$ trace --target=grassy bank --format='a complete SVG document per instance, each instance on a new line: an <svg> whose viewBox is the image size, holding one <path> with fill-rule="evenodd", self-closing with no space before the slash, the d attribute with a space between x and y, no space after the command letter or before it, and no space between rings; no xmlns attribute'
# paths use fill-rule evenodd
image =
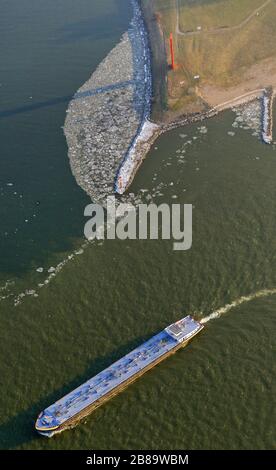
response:
<svg viewBox="0 0 276 470"><path fill-rule="evenodd" d="M150 0L141 0L141 5L144 17L150 40L150 44L152 56L153 91L152 112L152 119L157 122L163 120L167 107L167 60L165 42L165 37L160 24L160 20L156 6L154 1Z"/></svg>
<svg viewBox="0 0 276 470"><path fill-rule="evenodd" d="M207 2L203 0L195 0L191 1L183 0L179 0L180 15L179 20L179 28L181 31L196 30L200 26L204 32L204 30L210 30L211 28L230 27L237 25L246 19L252 11L263 5L265 0L244 0L240 1L234 0L215 0Z"/></svg>
<svg viewBox="0 0 276 470"><path fill-rule="evenodd" d="M264 61L272 63L276 58L276 1L267 2L261 0L142 0L149 30L153 55L154 97L153 116L161 114L164 120L174 119L181 114L187 114L204 111L213 102L208 100L208 90L212 86L212 95L216 94L216 89L220 92L225 90L225 101L234 94L238 96L246 91L251 91L261 86L269 84L269 77L262 65ZM167 54L167 64L171 64L168 43L171 31L173 35L177 69L173 71L166 67L164 55ZM271 85L276 79L276 71L271 67L267 67L271 72Z"/></svg>

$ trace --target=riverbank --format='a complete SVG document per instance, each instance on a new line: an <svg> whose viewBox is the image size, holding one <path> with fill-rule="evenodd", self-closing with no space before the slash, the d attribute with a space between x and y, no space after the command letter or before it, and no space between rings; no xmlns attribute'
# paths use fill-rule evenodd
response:
<svg viewBox="0 0 276 470"><path fill-rule="evenodd" d="M262 121L262 137L263 141L267 144L271 144L273 140L273 106L275 94L274 90L272 87L265 90L263 98Z"/></svg>
<svg viewBox="0 0 276 470"><path fill-rule="evenodd" d="M120 195L124 194L131 184L140 166L154 142L160 135L173 129L210 118L222 111L248 103L263 96L266 88L260 87L248 91L242 88L243 92L238 94L236 87L220 94L213 99L208 99L213 94L205 88L197 88L198 95L204 105L199 110L186 109L184 114L180 111L156 120L152 107L152 101L156 109L156 100L162 102L164 98L157 71L161 67L163 82L167 84L166 73L168 69L165 42L160 23L154 15L154 9L150 3L131 0L133 8L133 18L129 30L124 35L120 43L112 50L86 83L78 91L69 105L64 130L67 139L71 168L79 185L88 193L92 200L103 204L107 196L115 192ZM265 129L266 114L263 112L263 128ZM272 129L269 138L272 142Z"/></svg>
<svg viewBox="0 0 276 470"><path fill-rule="evenodd" d="M150 56L147 35L138 1L132 0L133 12L133 18L128 32L124 34L119 44L111 51L85 84L76 93L69 105L64 127L64 131L67 141L69 158L72 171L78 183L95 202L103 203L107 196L114 193L114 183L116 187L117 175L120 167L127 157L134 141L150 114L151 102L151 77Z"/></svg>
<svg viewBox="0 0 276 470"><path fill-rule="evenodd" d="M238 108L260 99L266 95L266 89L259 89L220 104L212 108L205 112L180 116L177 120L163 124L157 124L149 121L145 122L140 134L135 140L124 164L123 164L119 173L119 183L117 186L116 190L119 194L123 194L130 186L141 164L146 157L149 150L156 140L163 134L172 130L189 125L196 122L201 122L211 118L228 109L232 109L236 111ZM266 115L264 112L260 118L260 124L264 127L266 120ZM272 141L272 115L271 113L270 138L270 144ZM271 105L269 109L273 109Z"/></svg>
<svg viewBox="0 0 276 470"><path fill-rule="evenodd" d="M164 91L160 87L160 80L162 77L163 87L169 86L167 78L167 74L173 74L169 70L167 61L166 42L165 36L162 30L162 21L160 21L160 15L154 8L151 2L144 0L142 3L142 10L146 23L150 41L153 80L153 107L150 118L152 122L145 122L135 139L120 169L115 187L117 193L122 194L128 189L134 178L137 171L153 143L160 135L173 129L187 125L197 121L202 121L216 115L220 112L225 110L244 105L265 96L265 87L261 85L261 77L259 72L254 80L249 76L242 85L216 90L217 93L212 93L212 89L205 86L197 86L197 95L202 104L199 106L185 106L185 113L181 110L174 112L165 109ZM262 114L263 127L265 128L265 113ZM266 67L271 66L271 61L265 61ZM258 65L252 67L260 72ZM272 131L269 138L272 142ZM166 64L165 70L162 64ZM156 73L159 69L160 74Z"/></svg>

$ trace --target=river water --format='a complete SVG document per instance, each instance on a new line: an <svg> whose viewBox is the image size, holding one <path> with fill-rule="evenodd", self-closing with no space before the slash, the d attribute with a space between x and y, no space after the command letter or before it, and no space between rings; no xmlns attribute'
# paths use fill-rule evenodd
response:
<svg viewBox="0 0 276 470"><path fill-rule="evenodd" d="M173 252L171 241L113 241L97 242L83 247L83 210L89 199L76 184L70 171L62 128L68 103L72 95L89 76L127 28L132 12L125 0L48 0L1 0L0 37L2 46L0 91L1 101L0 122L1 144L0 175L1 224L0 229L0 349L1 353L0 448L63 449L112 449L275 448L275 415L276 239L276 151L274 146L264 146L250 129L233 128L234 113L229 111L201 125L195 124L159 137L129 190L146 201L191 203L194 207L193 246L189 252ZM41 410L163 328L188 313L204 318L213 313L204 330L192 343L139 380L123 393L95 412L81 425L50 440L39 437L33 430L34 420Z"/></svg>

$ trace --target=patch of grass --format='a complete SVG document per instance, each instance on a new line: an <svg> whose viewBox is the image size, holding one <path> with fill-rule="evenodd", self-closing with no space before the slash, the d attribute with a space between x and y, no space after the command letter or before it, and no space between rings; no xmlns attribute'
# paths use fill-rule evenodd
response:
<svg viewBox="0 0 276 470"><path fill-rule="evenodd" d="M276 30L275 26L276 14L276 2L272 2L258 17L254 17L245 27L234 31L226 31L222 34L205 34L193 36L183 36L177 35L176 39L177 47L177 60L190 72L191 76L200 75L201 80L205 81L225 87L239 83L242 79L244 71L257 62L276 54Z"/></svg>
<svg viewBox="0 0 276 470"><path fill-rule="evenodd" d="M166 104L169 111L193 112L199 110L199 91L202 86L208 84L214 86L225 88L243 83L244 77L249 68L267 58L276 57L276 1L272 1L256 15L240 27L236 27L243 21L257 8L264 4L264 0L178 0L182 5L179 11L179 19L182 30L194 30L201 24L203 32L193 35L182 35L177 33L177 0L151 0L151 6L158 18L159 25L163 32L163 36L167 57L167 63L170 64L169 35L173 33L177 70L167 72L167 97ZM205 32L203 28L219 28L225 26L227 17L227 26L234 26L234 29L226 29L211 33ZM202 102L202 109L207 104ZM150 0L141 0L145 3ZM193 111L192 106L193 102L195 106Z"/></svg>
<svg viewBox="0 0 276 470"><path fill-rule="evenodd" d="M187 0L178 0L179 6L179 30L184 31L195 31L199 25L204 30L209 30L213 28L230 27L240 24L244 20L256 9L263 5L265 0L216 0L208 1L198 0L187 2Z"/></svg>

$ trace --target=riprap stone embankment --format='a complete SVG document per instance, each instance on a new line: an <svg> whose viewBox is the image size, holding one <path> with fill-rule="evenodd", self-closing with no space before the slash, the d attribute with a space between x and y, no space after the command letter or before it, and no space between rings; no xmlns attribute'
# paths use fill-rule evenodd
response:
<svg viewBox="0 0 276 470"><path fill-rule="evenodd" d="M73 173L78 183L91 197L93 201L104 203L105 197L113 193L119 169L127 157L134 142L150 112L151 98L151 80L150 53L148 48L147 35L144 25L141 11L137 0L132 0L134 11L134 16L128 32L124 34L121 41L108 55L88 80L77 92L70 103L67 112L64 129L68 145L70 162Z"/></svg>
<svg viewBox="0 0 276 470"><path fill-rule="evenodd" d="M273 105L275 94L274 90L271 86L270 88L265 89L263 97L263 102L262 123L263 127L262 132L262 137L263 141L267 144L271 144L273 140Z"/></svg>

